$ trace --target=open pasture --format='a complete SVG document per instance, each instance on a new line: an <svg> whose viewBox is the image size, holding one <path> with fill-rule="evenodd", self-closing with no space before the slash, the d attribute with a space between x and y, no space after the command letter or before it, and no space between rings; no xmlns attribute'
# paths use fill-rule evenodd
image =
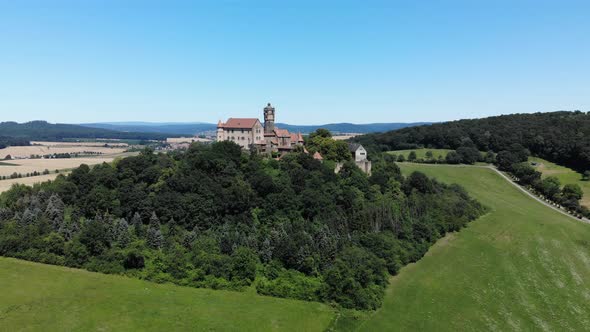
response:
<svg viewBox="0 0 590 332"><path fill-rule="evenodd" d="M462 184L471 195L490 208L490 212L459 232L451 234L437 242L421 260L402 269L399 275L392 278L382 307L370 318L358 324L355 329L365 331L575 331L589 330L590 321L590 225L568 218L534 200L503 179L491 169L471 167L407 164L403 163L399 165L405 175L413 171L420 171L443 182Z"/></svg>
<svg viewBox="0 0 590 332"><path fill-rule="evenodd" d="M159 284L118 276L107 275L69 268L47 265L0 257L0 330L5 331L219 331L324 331L335 317L335 310L324 304L260 296L252 292L233 292L183 287L167 284Z"/></svg>

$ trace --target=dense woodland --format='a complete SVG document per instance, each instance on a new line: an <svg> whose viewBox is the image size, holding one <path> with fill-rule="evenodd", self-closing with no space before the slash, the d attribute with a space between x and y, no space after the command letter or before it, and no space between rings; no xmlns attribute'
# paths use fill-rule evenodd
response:
<svg viewBox="0 0 590 332"><path fill-rule="evenodd" d="M347 162L339 174L334 174L334 163L327 160L322 163L303 153L290 153L279 161L245 153L232 142L220 142L209 145L193 144L188 150L161 154L146 150L139 155L91 168L84 165L50 182L33 187L17 186L0 195L0 255L131 276L159 282L171 282L188 286L239 290L252 286L260 294L333 303L349 308L374 309L380 306L389 275L396 274L401 267L422 257L433 243L448 232L457 231L486 210L459 186L442 184L418 172L404 178L395 164L385 159L374 163L372 176L368 177L351 162Z"/></svg>
<svg viewBox="0 0 590 332"><path fill-rule="evenodd" d="M0 136L0 149L7 148L5 147L12 146L26 146L30 145L30 143L29 139L23 138L17 138L5 136ZM3 132L0 132L1 133L3 134Z"/></svg>
<svg viewBox="0 0 590 332"><path fill-rule="evenodd" d="M174 135L170 135L158 133L124 132L97 128L91 128L77 125L65 124L53 124L43 121L34 121L26 123L4 122L0 122L0 149L9 146L17 146L30 145L30 141L59 141L70 138L87 139L121 139L144 140L163 140L167 137L174 137Z"/></svg>
<svg viewBox="0 0 590 332"><path fill-rule="evenodd" d="M384 133L364 135L355 139L373 151L380 151L410 149L421 147L434 148L457 149L463 147L473 147L481 151L492 151L497 153L510 150L512 144L517 143L529 150L531 154L574 169L580 172L590 170L590 114L578 111L574 112L560 112L506 115L470 120L464 120L407 128Z"/></svg>

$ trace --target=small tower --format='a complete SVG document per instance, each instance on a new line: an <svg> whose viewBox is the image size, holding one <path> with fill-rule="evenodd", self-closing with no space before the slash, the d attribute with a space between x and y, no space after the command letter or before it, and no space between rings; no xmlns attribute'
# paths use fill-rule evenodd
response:
<svg viewBox="0 0 590 332"><path fill-rule="evenodd" d="M275 126L274 124L275 120L275 108L271 106L271 103L268 103L266 107L264 109L264 133L267 134L271 134L274 132Z"/></svg>
<svg viewBox="0 0 590 332"><path fill-rule="evenodd" d="M220 119L217 126L217 141L221 141L225 140L224 133L224 127L223 129L224 124Z"/></svg>

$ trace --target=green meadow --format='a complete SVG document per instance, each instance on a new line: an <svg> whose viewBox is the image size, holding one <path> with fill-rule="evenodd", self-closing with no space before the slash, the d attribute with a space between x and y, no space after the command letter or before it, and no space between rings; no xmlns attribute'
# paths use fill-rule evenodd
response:
<svg viewBox="0 0 590 332"><path fill-rule="evenodd" d="M80 270L41 264L0 257L0 331L217 331L321 331L327 328L335 316L334 310L324 304L259 296L251 292L243 293L181 287L167 284L157 284L119 276L107 275Z"/></svg>
<svg viewBox="0 0 590 332"><path fill-rule="evenodd" d="M535 167L537 171L541 172L543 177L552 176L557 177L560 181L562 185L569 184L578 184L582 188L584 195L581 201L581 204L590 207L590 181L582 181L582 174L579 173L569 168L562 166L556 164L543 159L534 157L530 157L528 161L538 163Z"/></svg>
<svg viewBox="0 0 590 332"><path fill-rule="evenodd" d="M475 197L490 208L490 212L459 232L443 238L419 261L402 269L399 275L392 278L383 306L369 319L359 322L355 329L365 331L479 331L588 330L590 326L590 225L571 219L542 205L515 188L493 171L486 168L406 164L399 165L405 174L415 171L421 171L444 182L461 184Z"/></svg>

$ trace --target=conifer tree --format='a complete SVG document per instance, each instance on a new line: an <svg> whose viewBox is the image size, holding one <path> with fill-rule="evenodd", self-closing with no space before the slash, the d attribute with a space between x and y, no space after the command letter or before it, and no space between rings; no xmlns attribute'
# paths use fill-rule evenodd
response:
<svg viewBox="0 0 590 332"><path fill-rule="evenodd" d="M117 236L116 240L120 247L125 247L130 243L131 239L129 232L129 226L126 220L127 219L122 218L118 220L116 227L116 236Z"/></svg>
<svg viewBox="0 0 590 332"><path fill-rule="evenodd" d="M177 229L178 225L175 219L173 217L169 220L168 225L168 237L173 237L177 235Z"/></svg>
<svg viewBox="0 0 590 332"><path fill-rule="evenodd" d="M158 249L162 247L163 242L163 238L160 227L160 221L154 211L151 217L150 222L147 233L147 243L151 248Z"/></svg>
<svg viewBox="0 0 590 332"><path fill-rule="evenodd" d="M26 208L23 214L19 220L19 224L20 226L25 227L34 224L37 220L37 216L35 212L29 208Z"/></svg>
<svg viewBox="0 0 590 332"><path fill-rule="evenodd" d="M64 204L59 195L55 194L50 196L47 202L47 206L45 210L45 214L49 219L54 230L57 231L61 229L64 225Z"/></svg>
<svg viewBox="0 0 590 332"><path fill-rule="evenodd" d="M7 221L13 217L14 215L9 208L0 208L0 221Z"/></svg>
<svg viewBox="0 0 590 332"><path fill-rule="evenodd" d="M142 237L143 235L143 223L140 214L137 212L135 212L131 220L131 226L135 227L134 228L135 233L138 237Z"/></svg>

